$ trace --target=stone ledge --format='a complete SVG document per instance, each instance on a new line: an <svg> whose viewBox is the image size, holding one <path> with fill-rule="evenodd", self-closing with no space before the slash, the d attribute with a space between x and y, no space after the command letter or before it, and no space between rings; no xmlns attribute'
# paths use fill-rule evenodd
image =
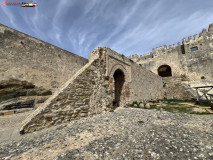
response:
<svg viewBox="0 0 213 160"><path fill-rule="evenodd" d="M9 110L11 111L5 110L7 111L2 111L0 112L0 116L4 116L11 115L15 113L14 110Z"/></svg>

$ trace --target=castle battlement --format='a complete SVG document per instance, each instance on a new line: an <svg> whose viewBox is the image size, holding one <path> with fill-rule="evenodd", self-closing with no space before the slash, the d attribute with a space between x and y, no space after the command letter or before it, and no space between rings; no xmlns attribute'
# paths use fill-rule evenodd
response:
<svg viewBox="0 0 213 160"><path fill-rule="evenodd" d="M178 46L181 46L181 43L179 42L176 44L170 45L168 46L166 45L158 47L152 49L152 52L148 52L144 54L139 55L137 54L132 55L127 58L129 58L135 61L144 60L149 58L153 58L163 55L168 54L172 52L177 49Z"/></svg>
<svg viewBox="0 0 213 160"><path fill-rule="evenodd" d="M203 43L205 38L209 36L207 35L212 35L213 33L213 24L210 24L207 32L206 28L205 30L204 28L201 33L200 32L198 37L198 34L193 35L193 37L191 36L188 37L188 39L184 38L182 39L182 43L180 42L176 43L178 44L169 45L165 45L158 47L152 49L152 52L151 52L144 54L141 55L135 54L128 57L129 58L136 62L141 60L145 60L151 58L153 58L168 54L172 54L175 51L181 50L181 46L189 45L192 46L197 43Z"/></svg>

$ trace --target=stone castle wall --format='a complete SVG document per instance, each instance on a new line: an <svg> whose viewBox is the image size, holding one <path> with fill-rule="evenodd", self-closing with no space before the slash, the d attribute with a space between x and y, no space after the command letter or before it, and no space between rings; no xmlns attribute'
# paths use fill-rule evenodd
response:
<svg viewBox="0 0 213 160"><path fill-rule="evenodd" d="M171 44L168 49L166 45L159 48L153 49L153 51L144 56L135 55L128 57L139 64L142 64L146 69L150 70L158 75L158 68L163 65L169 65L172 70L172 76L178 77L182 76L186 76L190 80L200 80L202 77L208 80L212 80L213 78L213 24L209 25L208 33L205 28L199 35L199 37L195 34L193 39L190 35L187 42L185 38L182 41L182 45L180 42L176 45L174 43L172 48Z"/></svg>
<svg viewBox="0 0 213 160"><path fill-rule="evenodd" d="M132 67L132 80L129 86L130 90L130 103L134 102L135 101L141 102L146 101L163 99L164 93L163 89L163 85L162 78L151 72L147 70L141 66L136 64L134 64L130 67Z"/></svg>
<svg viewBox="0 0 213 160"><path fill-rule="evenodd" d="M93 60L80 69L76 74L63 85L61 89L56 92L52 97L47 100L44 105L37 109L31 116L26 119L22 128L21 133L31 132L55 125L78 119L83 117L92 116L112 109L112 100L109 94L109 80L106 80L104 74L105 64L102 58Z"/></svg>
<svg viewBox="0 0 213 160"><path fill-rule="evenodd" d="M12 79L26 80L29 82L31 82L37 86L42 86L47 89L50 89L54 90L60 86L64 83L77 71L88 62L88 60L79 56L42 41L2 25L0 25L0 81L5 80Z"/></svg>
<svg viewBox="0 0 213 160"><path fill-rule="evenodd" d="M121 99L120 107L126 107L134 101L155 100L163 98L163 87L162 78L149 71L147 71L139 65L131 61L127 58L105 47L103 48L99 47L90 53L90 62L83 67L57 91L39 108L30 116L26 119L20 132L22 133L31 132L55 125L66 122L79 119L83 117L91 116L115 109L113 105L115 89L114 90L115 83L113 79L113 75L118 68L125 74L125 80L120 97Z"/></svg>
<svg viewBox="0 0 213 160"><path fill-rule="evenodd" d="M90 116L112 110L119 106L120 107L127 107L134 101L140 102L145 101L163 99L164 94L162 78L155 74L147 70L142 66L132 61L128 58L108 48L99 47L90 53L89 62L88 60L49 44L4 26L0 24L0 81L4 80L17 79L22 81L26 80L38 86L53 90L54 94L38 108L26 119L20 133L31 132L55 125L84 117ZM115 80L115 72L120 71L124 76L119 79L124 82L121 86L119 80ZM119 90L115 89L119 86Z"/></svg>

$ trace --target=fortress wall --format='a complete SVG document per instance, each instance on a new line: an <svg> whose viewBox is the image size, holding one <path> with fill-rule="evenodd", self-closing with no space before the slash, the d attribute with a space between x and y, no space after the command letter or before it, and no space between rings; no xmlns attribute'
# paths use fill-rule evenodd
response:
<svg viewBox="0 0 213 160"><path fill-rule="evenodd" d="M132 74L131 72L132 78L132 80L129 86L130 86L130 103L134 102L132 101L136 101L140 102L154 100L163 99L164 94L162 78L154 73L151 72L140 66L136 64L132 64L131 68L132 70Z"/></svg>
<svg viewBox="0 0 213 160"><path fill-rule="evenodd" d="M42 86L45 88L54 90L60 86L65 82L77 71L88 62L88 60L79 56L37 39L2 25L0 25L0 81L10 79L10 78L22 80L26 80L33 83L37 86Z"/></svg>
<svg viewBox="0 0 213 160"><path fill-rule="evenodd" d="M190 79L196 80L200 80L202 76L203 77L207 80L213 80L213 30L211 30L211 28L213 29L213 25L210 25L208 33L205 29L204 29L198 38L197 35L194 35L194 39L193 40L190 36L188 39L190 40L186 41L184 38L183 41L185 53L186 54L180 54L179 56L180 62L183 67L185 72L188 73L189 73ZM191 47L192 48L197 46L198 50L194 51L191 51Z"/></svg>
<svg viewBox="0 0 213 160"><path fill-rule="evenodd" d="M209 27L208 32L205 28L197 37L196 33L193 37L189 36L187 41L185 37L182 41L182 46L179 41L176 47L174 43L172 48L171 44L167 49L167 46L162 47L154 49L152 52L145 55L137 56L139 55L135 55L128 57L139 64L141 64L147 69L157 74L158 74L158 70L159 66L164 65L169 65L172 70L172 76L179 77L183 75L187 77L190 81L199 80L203 77L207 80L213 80L213 23ZM194 47L197 47L198 50L193 50Z"/></svg>
<svg viewBox="0 0 213 160"><path fill-rule="evenodd" d="M183 56L180 60L181 64L190 80L200 80L203 78L207 80L213 80L213 51L209 52L203 51L205 52L199 51L198 51L191 54L187 54L189 55Z"/></svg>
<svg viewBox="0 0 213 160"><path fill-rule="evenodd" d="M159 76L154 73L151 72L138 64L131 61L126 57L115 52L110 49L108 49L108 54L112 58L109 58L108 63L109 65L108 70L112 71L114 67L119 65L121 67L117 67L117 68L122 70L124 73L127 84L128 85L124 86L127 95L130 95L129 100L130 105L133 101L137 101L139 102L153 100L163 99L164 94L163 87L162 77Z"/></svg>
<svg viewBox="0 0 213 160"><path fill-rule="evenodd" d="M122 107L126 106L129 102L138 101L163 99L163 88L162 78L151 72L146 70L137 64L131 61L124 56L120 55L105 47L99 47L90 53L90 61L84 66L71 78L59 89L40 107L27 118L24 122L20 132L21 133L33 132L44 128L74 120L84 117L92 116L98 114L114 109L113 104L114 98L113 93L115 92L113 88L115 84L113 80L113 74L107 75L108 65L113 65L108 59L112 59L120 61L120 66L123 60L127 66L125 67L131 67L130 73L123 68L119 67L115 69L121 69L124 73L127 78L130 74L132 79L125 78L126 81L121 97L125 99L126 103L122 103L121 106ZM114 64L117 66L119 64Z"/></svg>
<svg viewBox="0 0 213 160"><path fill-rule="evenodd" d="M182 68L181 64L179 60L178 50L175 50L175 51L169 54L162 55L157 57L148 59L143 61L144 60L139 61L138 63L140 64L148 70L152 71L153 73L158 74L158 68L163 65L169 65L171 67L172 71L172 76L178 76L184 73L183 69Z"/></svg>

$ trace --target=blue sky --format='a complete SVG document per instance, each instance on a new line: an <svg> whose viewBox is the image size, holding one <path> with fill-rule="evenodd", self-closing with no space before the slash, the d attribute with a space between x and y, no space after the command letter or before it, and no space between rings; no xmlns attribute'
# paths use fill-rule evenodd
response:
<svg viewBox="0 0 213 160"><path fill-rule="evenodd" d="M23 8L19 6L0 6L0 23L20 31L37 38L54 45L79 55L88 59L89 52L99 46L106 46L118 52L127 56L134 54L143 54L152 51L152 49L166 44L168 45L182 41L182 38L199 34L203 28L208 28L209 24L213 23L213 0L35 0L31 0L39 5L34 8ZM23 0L18 1L10 0L0 0L1 3L6 2L28 2Z"/></svg>

